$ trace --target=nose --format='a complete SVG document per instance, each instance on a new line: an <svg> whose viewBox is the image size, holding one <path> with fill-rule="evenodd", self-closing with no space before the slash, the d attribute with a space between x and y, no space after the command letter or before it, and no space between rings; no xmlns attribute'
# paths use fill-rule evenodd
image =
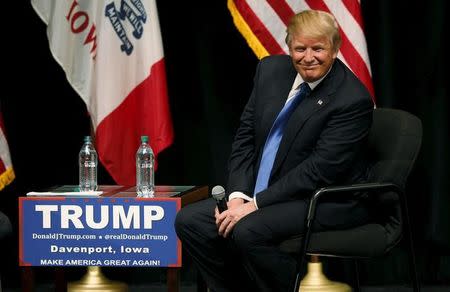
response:
<svg viewBox="0 0 450 292"><path fill-rule="evenodd" d="M305 50L305 52L304 61L309 63L314 61L314 53L312 49L309 48Z"/></svg>

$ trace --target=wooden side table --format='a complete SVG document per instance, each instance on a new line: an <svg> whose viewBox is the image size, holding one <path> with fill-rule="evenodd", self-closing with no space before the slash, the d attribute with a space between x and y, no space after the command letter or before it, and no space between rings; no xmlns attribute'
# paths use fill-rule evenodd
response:
<svg viewBox="0 0 450 292"><path fill-rule="evenodd" d="M155 197L177 197L181 198L181 207L207 198L209 193L208 186L156 186ZM135 187L110 185L108 186L99 186L99 190L104 192L100 197L115 197L119 198L128 197L136 197ZM35 291L35 277L33 267L29 266L21 267L21 291L28 292ZM167 282L168 292L178 292L180 289L180 268L170 267L167 270ZM59 292L63 292L67 291L67 282L65 278L63 267L55 267L55 291ZM64 192L73 191L78 186L68 185L53 187L48 191L57 192Z"/></svg>

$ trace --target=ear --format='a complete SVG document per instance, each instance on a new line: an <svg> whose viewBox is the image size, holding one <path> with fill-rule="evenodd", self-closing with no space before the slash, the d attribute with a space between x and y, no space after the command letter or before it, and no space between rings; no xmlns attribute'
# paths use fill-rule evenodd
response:
<svg viewBox="0 0 450 292"><path fill-rule="evenodd" d="M334 51L336 52L333 52L332 58L335 59L337 58L338 52L339 51Z"/></svg>

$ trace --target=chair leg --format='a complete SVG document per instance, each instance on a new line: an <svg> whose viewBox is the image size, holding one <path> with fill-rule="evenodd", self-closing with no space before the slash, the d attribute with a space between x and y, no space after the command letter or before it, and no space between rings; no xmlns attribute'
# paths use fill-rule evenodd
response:
<svg viewBox="0 0 450 292"><path fill-rule="evenodd" d="M360 284L359 267L358 260L356 259L353 260L354 268L354 286L354 290L355 292L359 292L360 290Z"/></svg>
<svg viewBox="0 0 450 292"><path fill-rule="evenodd" d="M311 234L311 222L308 221L306 225L305 235L304 235L301 249L299 262L297 267L295 283L294 290L294 292L298 292L300 287L300 283L302 278L301 275L301 270L304 264L306 255L307 247L309 243L310 238Z"/></svg>
<svg viewBox="0 0 450 292"><path fill-rule="evenodd" d="M305 219L305 233L303 237L302 244L300 252L300 258L297 266L295 284L294 288L294 292L298 292L300 287L301 278L301 270L304 264L306 256L307 248L308 247L312 231L312 223L314 219L314 212L315 208L312 205L314 200L309 201L308 211L309 209L308 214L306 218Z"/></svg>
<svg viewBox="0 0 450 292"><path fill-rule="evenodd" d="M412 234L409 216L407 206L406 198L403 195L403 200L401 201L403 209L402 212L404 224L404 234L408 242L407 245L409 260L410 272L413 284L413 290L416 292L420 292L420 284L417 272L417 269L414 248Z"/></svg>
<svg viewBox="0 0 450 292"><path fill-rule="evenodd" d="M407 250L408 248L410 267L410 272L412 279L413 288L414 292L420 292L420 284L417 272L417 268L416 264L414 248L412 240L412 236L408 225L407 230L408 235L407 235L409 243L407 244L408 246ZM408 224L409 226L409 221Z"/></svg>

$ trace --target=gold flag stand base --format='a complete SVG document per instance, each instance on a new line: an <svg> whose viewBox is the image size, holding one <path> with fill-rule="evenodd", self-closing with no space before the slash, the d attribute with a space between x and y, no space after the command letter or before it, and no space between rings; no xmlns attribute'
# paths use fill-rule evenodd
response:
<svg viewBox="0 0 450 292"><path fill-rule="evenodd" d="M96 266L87 266L87 273L79 281L68 283L67 288L68 292L96 291L113 292L125 292L129 290L126 284L121 282L116 281L112 281L106 278L102 273L100 267Z"/></svg>
<svg viewBox="0 0 450 292"><path fill-rule="evenodd" d="M307 268L307 273L301 282L299 291L304 292L314 292L318 291L325 292L350 292L352 291L351 287L344 283L337 282L331 281L323 274L322 269L322 263L318 262L309 262Z"/></svg>

